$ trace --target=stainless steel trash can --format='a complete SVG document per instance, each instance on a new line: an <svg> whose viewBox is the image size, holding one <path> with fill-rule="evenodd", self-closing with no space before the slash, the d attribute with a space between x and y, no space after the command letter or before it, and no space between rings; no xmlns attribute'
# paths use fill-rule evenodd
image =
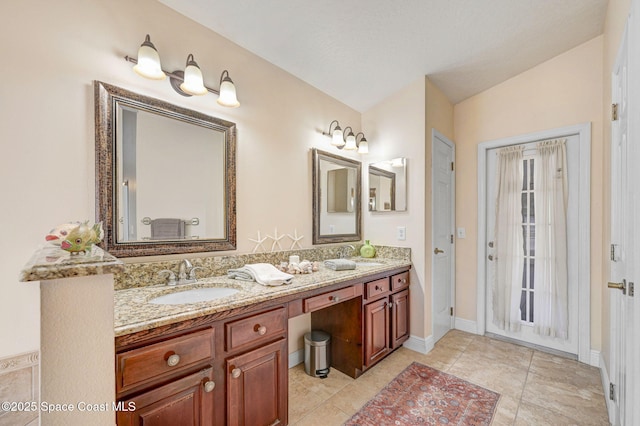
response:
<svg viewBox="0 0 640 426"><path fill-rule="evenodd" d="M304 336L305 346L305 372L309 375L315 377L326 378L330 370L330 335L324 331L317 330L306 333Z"/></svg>

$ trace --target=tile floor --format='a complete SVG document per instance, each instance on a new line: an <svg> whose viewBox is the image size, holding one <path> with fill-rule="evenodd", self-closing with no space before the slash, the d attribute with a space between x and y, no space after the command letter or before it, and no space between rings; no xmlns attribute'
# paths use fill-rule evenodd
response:
<svg viewBox="0 0 640 426"><path fill-rule="evenodd" d="M425 355L403 348L399 349L355 381L333 368L327 379L314 378L305 374L303 363L289 370L289 424L297 426L317 425L322 426L341 425L364 404L413 361L425 364L502 394L492 424L499 425L609 425L599 369L571 360L551 355L535 350L485 337L452 330L436 344L433 350Z"/></svg>

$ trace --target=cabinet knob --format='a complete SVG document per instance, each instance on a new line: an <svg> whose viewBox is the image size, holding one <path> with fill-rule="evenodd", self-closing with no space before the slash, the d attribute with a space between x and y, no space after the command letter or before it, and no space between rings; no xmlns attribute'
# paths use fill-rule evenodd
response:
<svg viewBox="0 0 640 426"><path fill-rule="evenodd" d="M258 333L260 335L265 335L267 332L267 327L263 325L257 324L256 324L254 328L254 331Z"/></svg>
<svg viewBox="0 0 640 426"><path fill-rule="evenodd" d="M167 360L167 364L169 367L173 367L177 365L180 361L180 356L177 354L174 353L168 357Z"/></svg>
<svg viewBox="0 0 640 426"><path fill-rule="evenodd" d="M400 283L404 284L408 283L407 282L406 278L403 278L399 280Z"/></svg>
<svg viewBox="0 0 640 426"><path fill-rule="evenodd" d="M213 391L215 387L215 382L213 381L208 381L204 383L204 391L208 393Z"/></svg>
<svg viewBox="0 0 640 426"><path fill-rule="evenodd" d="M239 378L242 372L240 368L233 368L233 370L231 372L231 376L235 379Z"/></svg>
<svg viewBox="0 0 640 426"><path fill-rule="evenodd" d="M381 290L379 286L377 284L375 287L376 292L377 291Z"/></svg>
<svg viewBox="0 0 640 426"><path fill-rule="evenodd" d="M330 300L337 303L338 301L339 303L340 298L339 300L339 296L332 296L331 295Z"/></svg>

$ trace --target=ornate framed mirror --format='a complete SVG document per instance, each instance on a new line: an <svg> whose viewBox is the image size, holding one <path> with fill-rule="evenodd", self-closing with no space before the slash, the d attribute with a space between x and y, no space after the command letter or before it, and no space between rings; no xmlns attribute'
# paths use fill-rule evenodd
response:
<svg viewBox="0 0 640 426"><path fill-rule="evenodd" d="M361 162L349 159L316 149L312 149L313 195L313 244L319 244L356 241L361 240Z"/></svg>
<svg viewBox="0 0 640 426"><path fill-rule="evenodd" d="M94 84L96 140L96 220L102 221L105 233L102 246L114 256L123 257L232 250L236 249L236 127L234 123L176 106L166 102L134 93L96 80Z"/></svg>

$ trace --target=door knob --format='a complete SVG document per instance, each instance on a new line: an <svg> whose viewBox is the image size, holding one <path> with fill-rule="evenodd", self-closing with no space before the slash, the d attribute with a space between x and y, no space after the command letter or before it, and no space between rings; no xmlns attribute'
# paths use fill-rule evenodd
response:
<svg viewBox="0 0 640 426"><path fill-rule="evenodd" d="M489 247L492 248L494 247L494 242L492 241L491 240L488 244Z"/></svg>
<svg viewBox="0 0 640 426"><path fill-rule="evenodd" d="M488 259L489 261L493 261L494 260L494 256L492 255L488 255Z"/></svg>
<svg viewBox="0 0 640 426"><path fill-rule="evenodd" d="M435 248L434 250L434 254L444 253L444 250L438 249L440 248Z"/></svg>
<svg viewBox="0 0 640 426"><path fill-rule="evenodd" d="M612 282L608 282L608 288L618 289L622 290L623 295L626 295L626 279L623 279L621 283Z"/></svg>

